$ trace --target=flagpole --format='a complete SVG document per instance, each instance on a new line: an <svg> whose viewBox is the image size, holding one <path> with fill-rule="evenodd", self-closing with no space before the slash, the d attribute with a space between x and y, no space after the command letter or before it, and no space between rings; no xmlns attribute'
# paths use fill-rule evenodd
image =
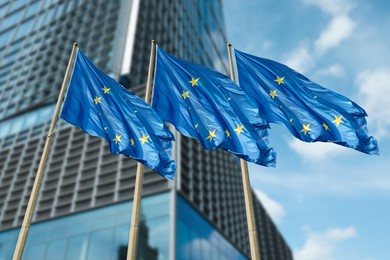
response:
<svg viewBox="0 0 390 260"><path fill-rule="evenodd" d="M22 257L24 248L34 212L35 207L37 199L39 194L39 190L43 176L47 160L48 155L51 147L52 142L52 138L54 134L60 111L63 98L67 88L69 84L70 79L73 73L73 69L77 53L78 47L77 43L74 43L66 71L61 88L57 102L48 133L37 172L35 178L31 193L28 204L23 221L19 234L16 246L14 252L13 256L13 260L20 260Z"/></svg>
<svg viewBox="0 0 390 260"><path fill-rule="evenodd" d="M251 258L254 260L260 260L260 252L257 232L255 215L254 214L254 210L252 198L252 194L250 186L250 182L248 170L248 165L246 160L240 159L240 163L242 176L244 193L246 212L248 229L250 245L251 253ZM229 43L227 44L229 61L230 74L232 81L236 82L232 58L232 45Z"/></svg>
<svg viewBox="0 0 390 260"><path fill-rule="evenodd" d="M132 214L131 219L130 231L128 245L127 260L135 260L136 258L138 238L139 219L140 211L140 205L142 193L143 169L143 165L138 162L137 167L135 185L133 200ZM151 103L152 81L154 69L154 65L156 50L156 46L157 44L155 40L152 40L151 45L151 49L149 66L147 82L146 87L145 102L149 104Z"/></svg>

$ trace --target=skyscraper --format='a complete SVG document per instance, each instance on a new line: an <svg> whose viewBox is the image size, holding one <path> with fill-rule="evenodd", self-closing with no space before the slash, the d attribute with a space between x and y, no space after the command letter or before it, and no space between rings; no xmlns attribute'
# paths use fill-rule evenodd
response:
<svg viewBox="0 0 390 260"><path fill-rule="evenodd" d="M84 53L99 67L138 95L143 96L147 72L151 39L155 39L165 49L178 57L200 63L227 72L226 41L221 1L187 0L117 0L75 0L15 1L0 4L0 259L10 259L24 214L46 136L73 42L78 42ZM61 120L57 127L39 196L23 259L57 259L62 256L66 259L123 259L126 253L135 176L136 162L124 156L111 156L107 144L101 139L89 136ZM167 181L152 171L145 169L141 207L140 237L138 254L141 259L249 259L249 246L244 203L239 165L236 157L222 151L206 151L194 140L175 135L174 157L178 164L176 184ZM260 203L254 196L257 223L262 259L292 259L291 251Z"/></svg>

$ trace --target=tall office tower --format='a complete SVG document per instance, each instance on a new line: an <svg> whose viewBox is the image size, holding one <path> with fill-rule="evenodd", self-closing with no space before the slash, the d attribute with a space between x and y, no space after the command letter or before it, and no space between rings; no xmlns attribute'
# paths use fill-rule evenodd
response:
<svg viewBox="0 0 390 260"><path fill-rule="evenodd" d="M151 39L156 39L163 48L178 57L211 66L226 72L226 42L221 0L189 0L71 0L19 1L0 2L0 259L10 259L24 214L46 136L73 42L78 42L83 52L99 67L138 95L143 96L147 72ZM76 128L60 120L55 131L52 148L49 156L25 250L23 259L119 259L124 259L126 254L136 166L135 161L123 156L112 156L103 140L85 134ZM174 146L174 157L178 164L176 183L167 181L146 168L144 174L138 259L246 259L250 255L241 177L237 158L223 151L205 151L196 141L176 135ZM260 203L254 195L257 223L262 259L292 259L291 251Z"/></svg>

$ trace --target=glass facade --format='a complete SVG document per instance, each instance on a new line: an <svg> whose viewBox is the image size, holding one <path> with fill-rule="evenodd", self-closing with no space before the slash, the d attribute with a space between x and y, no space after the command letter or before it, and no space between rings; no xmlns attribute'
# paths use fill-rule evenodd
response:
<svg viewBox="0 0 390 260"><path fill-rule="evenodd" d="M93 260L97 259L108 260L117 260L126 259L132 202L122 203L35 224L31 226L22 260L54 260L67 259L71 260L84 259ZM176 249L177 259L220 259L239 260L246 258L226 240L223 236L182 198L177 195L177 240ZM170 226L170 192L156 195L143 197L141 204L140 236L138 246L138 259L149 260L169 260ZM18 235L19 229L16 229L0 233L0 260L6 260L11 259Z"/></svg>
<svg viewBox="0 0 390 260"><path fill-rule="evenodd" d="M79 42L81 47L98 66L109 73L114 70L113 52L112 48L117 37L115 33L123 29L124 25L119 23L120 9L127 0L109 1L71 0L67 1L55 0L38 0L26 1L13 0L0 2L0 116L0 120L11 117L25 110L55 102L62 80L73 42ZM82 30L83 25L88 30Z"/></svg>
<svg viewBox="0 0 390 260"><path fill-rule="evenodd" d="M126 202L64 217L35 224L31 226L25 248L23 260L30 260L45 259L49 260L58 259L68 259L72 260L81 259L96 259L113 260L126 259L132 203ZM142 198L141 208L140 233L138 248L139 254L138 259L152 260L155 259L169 259L169 233L170 223L169 219L170 197L170 193L165 193ZM12 230L0 233L0 260L7 260L12 258L13 250L16 244L19 229Z"/></svg>

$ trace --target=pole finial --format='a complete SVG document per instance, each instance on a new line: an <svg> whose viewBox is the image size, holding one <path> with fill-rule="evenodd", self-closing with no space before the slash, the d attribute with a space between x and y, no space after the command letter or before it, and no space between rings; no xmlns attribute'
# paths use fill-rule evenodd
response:
<svg viewBox="0 0 390 260"><path fill-rule="evenodd" d="M73 43L74 46L78 46L78 43L76 42Z"/></svg>
<svg viewBox="0 0 390 260"><path fill-rule="evenodd" d="M232 45L232 44L228 42L227 45L227 47L231 47Z"/></svg>
<svg viewBox="0 0 390 260"><path fill-rule="evenodd" d="M153 44L157 44L157 41L153 39L152 42Z"/></svg>

